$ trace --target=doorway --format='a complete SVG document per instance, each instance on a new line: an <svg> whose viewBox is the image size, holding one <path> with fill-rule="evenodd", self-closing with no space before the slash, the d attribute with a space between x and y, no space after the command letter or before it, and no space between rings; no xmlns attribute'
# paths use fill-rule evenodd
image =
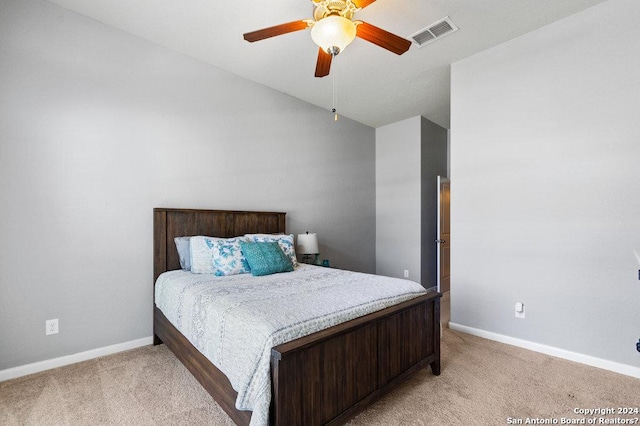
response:
<svg viewBox="0 0 640 426"><path fill-rule="evenodd" d="M450 291L450 241L451 237L450 230L450 194L451 184L450 179L440 176L437 177L438 191L437 236L436 242L437 246L437 291L443 293Z"/></svg>

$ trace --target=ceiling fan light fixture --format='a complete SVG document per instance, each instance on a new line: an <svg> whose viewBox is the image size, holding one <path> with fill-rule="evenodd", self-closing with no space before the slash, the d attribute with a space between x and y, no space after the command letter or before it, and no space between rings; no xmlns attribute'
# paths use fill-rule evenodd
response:
<svg viewBox="0 0 640 426"><path fill-rule="evenodd" d="M334 56L345 49L356 37L356 24L351 20L338 15L330 15L316 22L311 29L311 36L313 41L326 52Z"/></svg>

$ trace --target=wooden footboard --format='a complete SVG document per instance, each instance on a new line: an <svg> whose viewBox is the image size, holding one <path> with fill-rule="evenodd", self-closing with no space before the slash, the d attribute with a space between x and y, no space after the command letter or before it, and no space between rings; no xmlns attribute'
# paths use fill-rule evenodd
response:
<svg viewBox="0 0 640 426"><path fill-rule="evenodd" d="M273 393L271 418L274 425L309 425L342 424L387 393L398 384L423 367L430 365L435 375L440 375L439 293L433 293L273 348L271 369Z"/></svg>

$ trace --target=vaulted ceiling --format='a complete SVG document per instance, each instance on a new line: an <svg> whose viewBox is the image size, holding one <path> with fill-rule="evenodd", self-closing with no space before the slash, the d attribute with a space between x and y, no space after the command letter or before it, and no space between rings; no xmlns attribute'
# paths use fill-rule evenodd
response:
<svg viewBox="0 0 640 426"><path fill-rule="evenodd" d="M333 60L330 76L322 78L314 78L317 48L311 39L308 29L252 43L243 40L243 33L283 23L312 17L313 6L311 0L237 0L226 2L211 0L48 0L53 3L173 50L178 51L328 110L332 107L332 84L337 87L337 108L341 115L374 127L421 115L446 128L450 127L450 65L459 60L602 2L601 0L378 0L355 14L354 19L362 20L406 38L448 15L460 30L420 48L414 45L401 57L358 38Z"/></svg>

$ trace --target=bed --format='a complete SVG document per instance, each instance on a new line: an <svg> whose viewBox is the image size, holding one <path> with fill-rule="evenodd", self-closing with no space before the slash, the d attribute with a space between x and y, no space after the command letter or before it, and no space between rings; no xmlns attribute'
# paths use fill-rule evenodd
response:
<svg viewBox="0 0 640 426"><path fill-rule="evenodd" d="M271 400L268 423L276 425L304 425L342 424L374 402L417 371L429 365L435 375L440 375L440 352L439 293L432 292L273 347L270 355ZM286 213L155 208L154 213L154 290L158 278L162 273L181 269L174 241L175 237L201 235L226 238L253 233L277 234L285 232ZM154 344L164 343L187 368L237 425L246 425L250 423L252 412L235 409L237 394L226 376L179 332L156 305L154 295Z"/></svg>

